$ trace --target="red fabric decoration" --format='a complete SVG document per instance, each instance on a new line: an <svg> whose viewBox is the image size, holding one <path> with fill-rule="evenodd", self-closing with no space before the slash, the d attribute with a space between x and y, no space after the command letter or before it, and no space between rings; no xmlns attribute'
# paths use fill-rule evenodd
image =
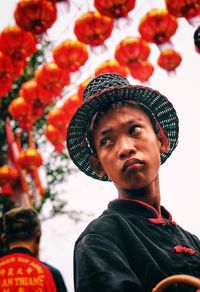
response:
<svg viewBox="0 0 200 292"><path fill-rule="evenodd" d="M39 34L43 33L49 28L50 28L55 21L57 17L57 12L55 4L49 1L43 0L22 0L18 2L14 13L14 17L16 22L18 26L27 31L31 31L35 34Z"/></svg>
<svg viewBox="0 0 200 292"><path fill-rule="evenodd" d="M164 9L154 9L150 11L141 19L138 29L143 39L147 41L147 42L151 42L156 44L159 45L169 41L170 39L175 33L177 29L178 25L177 19L166 10Z"/></svg>
<svg viewBox="0 0 200 292"><path fill-rule="evenodd" d="M46 63L41 67L36 70L35 75L35 79L39 86L42 93L46 94L45 95L50 93L51 91L51 94L57 96L61 95L64 86L68 85L70 81L69 72L66 70L60 68L57 64L53 63Z"/></svg>
<svg viewBox="0 0 200 292"><path fill-rule="evenodd" d="M77 71L79 68L85 64L89 57L88 51L86 45L78 41L71 40L67 40L54 47L53 52L53 57L55 62L58 66L71 72Z"/></svg>
<svg viewBox="0 0 200 292"><path fill-rule="evenodd" d="M100 75L98 74L109 73L114 73L122 75L122 76L126 77L129 72L128 68L124 67L126 66L122 66L115 60L107 60L98 66L95 71L95 76Z"/></svg>
<svg viewBox="0 0 200 292"><path fill-rule="evenodd" d="M102 45L107 38L111 35L113 28L113 19L102 15L97 12L87 12L75 21L74 32L78 40L86 44L88 44L92 46Z"/></svg>
<svg viewBox="0 0 200 292"><path fill-rule="evenodd" d="M126 17L129 12L134 8L135 4L135 0L111 0L107 1L103 0L95 0L94 3L94 5L99 12L103 15L106 15L113 18Z"/></svg>
<svg viewBox="0 0 200 292"><path fill-rule="evenodd" d="M130 67L132 63L138 61L146 61L149 55L151 50L150 47L147 42L139 38L132 37L128 37L124 39L117 45L117 46L115 50L115 57L116 59L121 65Z"/></svg>
<svg viewBox="0 0 200 292"><path fill-rule="evenodd" d="M158 58L157 62L160 67L168 71L174 71L180 64L182 60L182 58L180 54L174 50L170 49L162 50Z"/></svg>

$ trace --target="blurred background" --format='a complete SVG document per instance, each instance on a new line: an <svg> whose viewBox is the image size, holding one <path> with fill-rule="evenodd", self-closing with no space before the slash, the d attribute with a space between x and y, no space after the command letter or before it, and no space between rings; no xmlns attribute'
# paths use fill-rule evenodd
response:
<svg viewBox="0 0 200 292"><path fill-rule="evenodd" d="M38 210L42 223L41 259L57 267L62 273L69 291L73 292L73 247L76 239L90 221L102 213L109 201L118 196L111 183L95 181L80 172L69 159L65 143L67 125L72 114L82 102L82 93L90 78L103 72L115 72L127 77L132 84L139 84L151 87L166 95L174 105L180 120L180 133L179 144L172 156L160 169L160 176L162 203L171 213L176 222L200 237L199 218L200 195L199 186L199 173L200 125L199 118L200 97L199 93L200 85L200 56L198 47L200 42L199 29L200 21L200 4L196 1L158 1L154 0L118 1L41 0L25 1L10 0L5 3L0 2L0 144L0 216L15 204L21 205L26 198L14 194L12 185L20 177L28 201ZM32 6L27 6L30 1Z"/></svg>

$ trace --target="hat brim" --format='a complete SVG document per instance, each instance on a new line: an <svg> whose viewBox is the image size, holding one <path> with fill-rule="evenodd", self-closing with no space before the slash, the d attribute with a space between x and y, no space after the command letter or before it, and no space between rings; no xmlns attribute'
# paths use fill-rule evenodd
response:
<svg viewBox="0 0 200 292"><path fill-rule="evenodd" d="M86 139L88 128L95 113L101 110L102 107L106 107L113 103L131 100L141 103L148 107L160 124L166 133L169 141L169 149L168 153L161 153L161 164L165 162L177 145L179 128L178 119L175 109L168 99L157 91L150 88L142 86L127 85L107 89L102 91L101 92L90 97L79 107L69 123L67 134L67 147L71 158L77 167L87 175L93 178L104 181L109 181L108 176L101 177L97 176L90 163L89 156L92 154Z"/></svg>

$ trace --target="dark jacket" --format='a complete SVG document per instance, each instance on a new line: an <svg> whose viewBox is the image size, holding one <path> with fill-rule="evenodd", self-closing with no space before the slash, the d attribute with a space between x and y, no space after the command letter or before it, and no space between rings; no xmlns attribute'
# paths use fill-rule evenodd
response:
<svg viewBox="0 0 200 292"><path fill-rule="evenodd" d="M197 237L184 230L173 221L171 216L167 210L162 207L162 216L152 207L140 201L132 200L119 199L110 202L106 211L98 218L91 222L78 239L75 245L74 258L74 269L75 291L80 292L148 292L161 280L171 275L178 274L186 274L195 276L200 278L200 242ZM197 289L180 284L175 284L165 291L171 291L194 291Z"/></svg>

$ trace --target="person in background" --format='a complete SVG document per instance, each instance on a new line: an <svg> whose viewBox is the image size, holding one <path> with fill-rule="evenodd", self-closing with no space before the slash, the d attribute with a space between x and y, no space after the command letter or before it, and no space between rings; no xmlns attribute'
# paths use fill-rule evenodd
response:
<svg viewBox="0 0 200 292"><path fill-rule="evenodd" d="M107 73L97 76L89 83L84 92L84 102L77 110L69 123L67 137L67 145L70 156L79 169L92 178L104 181L112 181L118 191L118 198L110 202L104 213L89 224L76 241L74 252L74 283L76 292L150 292L162 280L172 275L179 274L185 274L200 278L200 242L198 238L182 228L173 220L171 214L161 204L161 199L159 179L159 168L170 156L178 144L179 122L176 112L171 102L159 92L148 87L136 85L130 85L128 80L120 75ZM178 283L170 286L169 292L194 291L194 287Z"/></svg>
<svg viewBox="0 0 200 292"><path fill-rule="evenodd" d="M36 211L32 208L14 208L4 214L3 219L3 230L2 239L7 247L7 251L5 255L0 258L0 292L25 292L29 291L40 292L46 291L51 292L67 292L67 289L61 274L59 270L46 263L39 260L39 249L41 233L41 225Z"/></svg>

